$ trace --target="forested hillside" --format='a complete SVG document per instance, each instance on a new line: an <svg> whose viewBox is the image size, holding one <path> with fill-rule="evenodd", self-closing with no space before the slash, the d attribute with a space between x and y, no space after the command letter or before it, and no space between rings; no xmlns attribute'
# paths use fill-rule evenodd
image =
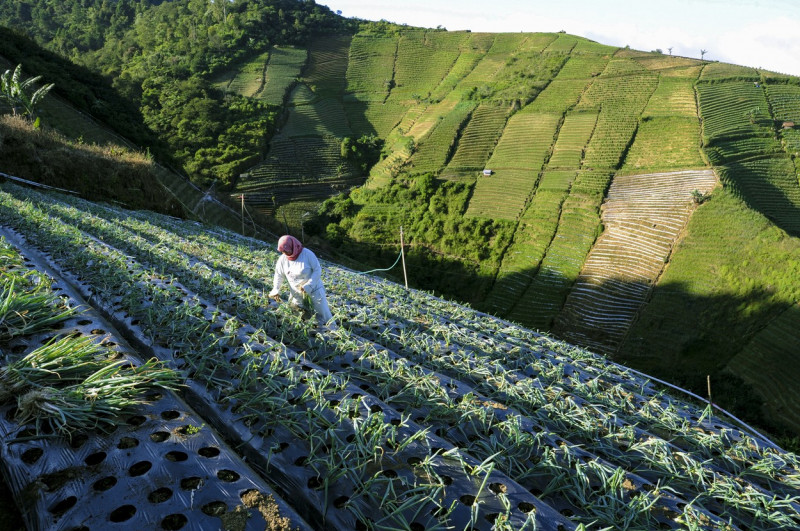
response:
<svg viewBox="0 0 800 531"><path fill-rule="evenodd" d="M146 134L196 182L244 195L249 206L286 222L291 231L320 238L332 253L358 258L364 269L389 266L397 256L400 226L405 232L410 282L514 321L545 330L706 395L709 380L714 399L775 433L800 434L795 381L800 374L797 331L800 327L800 191L797 162L800 146L800 79L745 67L608 46L564 33L492 34L423 29L342 19L312 2L276 1L54 2L0 2L0 23L25 32L52 51L107 79L110 89L135 105ZM24 49L8 60L24 63Z"/></svg>
<svg viewBox="0 0 800 531"><path fill-rule="evenodd" d="M273 44L307 44L309 34L332 31L348 31L349 23L326 8L313 3L288 0L254 0L230 2L209 2L205 0L70 0L62 2L43 0L3 0L0 4L0 23L28 35L51 51L106 78L115 91L138 109L140 120L167 147L162 153L174 158L177 164L199 184L228 186L235 175L260 159L277 119L279 105L216 90L211 80L216 72L237 61L265 51ZM11 52L4 42L0 54L15 63L28 62L24 49ZM91 101L91 112L102 116L109 99L100 95ZM69 94L70 88L60 82L56 87Z"/></svg>

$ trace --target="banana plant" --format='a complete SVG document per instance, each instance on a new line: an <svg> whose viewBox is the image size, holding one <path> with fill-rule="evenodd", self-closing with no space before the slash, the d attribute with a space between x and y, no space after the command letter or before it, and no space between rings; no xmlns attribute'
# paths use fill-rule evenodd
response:
<svg viewBox="0 0 800 531"><path fill-rule="evenodd" d="M53 83L43 85L37 89L29 96L27 91L42 78L38 76L22 80L22 65L18 64L12 74L11 70L6 70L0 77L0 100L8 106L11 110L13 115L27 116L29 119L33 119L35 115L35 108L48 92L54 87Z"/></svg>

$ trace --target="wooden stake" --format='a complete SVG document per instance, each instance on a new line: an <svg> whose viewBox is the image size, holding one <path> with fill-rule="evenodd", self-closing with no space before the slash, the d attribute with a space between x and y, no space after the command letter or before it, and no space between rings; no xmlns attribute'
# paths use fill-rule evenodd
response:
<svg viewBox="0 0 800 531"><path fill-rule="evenodd" d="M710 379L710 375L707 375L707 387L708 397L708 401L710 405L712 404L711 387Z"/></svg>
<svg viewBox="0 0 800 531"><path fill-rule="evenodd" d="M401 252L401 256L403 271L404 275L405 289L408 290L408 282L407 277L405 260L404 253L404 244L403 229L401 225L400 227Z"/></svg>
<svg viewBox="0 0 800 531"><path fill-rule="evenodd" d="M242 228L242 235L245 235L245 230L244 223L245 225L244 212L244 194L241 194L241 208Z"/></svg>

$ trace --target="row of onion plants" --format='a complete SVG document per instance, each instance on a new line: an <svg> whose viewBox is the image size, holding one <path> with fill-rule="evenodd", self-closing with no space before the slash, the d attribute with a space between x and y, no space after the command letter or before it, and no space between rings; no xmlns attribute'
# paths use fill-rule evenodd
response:
<svg viewBox="0 0 800 531"><path fill-rule="evenodd" d="M216 395L234 403L231 412L244 416L235 419L261 440L260 450L267 448L266 465L272 473L280 453L305 453L292 461L297 466L284 474L284 490L298 477L297 468L315 471L300 491L317 493L318 521L331 522L331 508L350 514L350 520L338 520L334 527L345 525L380 526L407 520L429 528L457 521L480 527L479 512L496 507L497 519L514 527L537 524L541 529L572 525L518 486L513 497L488 491L485 484L500 483L513 486L512 480L492 470L493 466L461 455L456 448L426 432L381 402L348 383L346 375L334 376L308 362L299 363L302 357L255 329L247 324L209 303L204 305L174 278L160 272L175 271L193 283L208 282L208 292L224 306L243 300L251 305L260 293L220 292L222 280L211 271L171 262L173 254L150 245L142 255L153 265L144 267L106 243L52 217L35 206L4 195L2 215L57 254L57 259L72 271L84 271L95 290L149 334L150 343L181 347L179 358L194 380L204 382ZM297 384L280 411L295 420L284 424L275 414L263 413L258 397L274 398L262 389L279 388L293 379L285 375L277 385L261 381L277 362L293 368ZM303 327L301 323L287 326L294 317L284 308L277 311L287 333ZM357 430L360 425L382 430L380 436L367 436ZM374 489L373 481L382 481L386 490ZM57 209L63 217L69 213L62 204ZM316 438L327 432L327 438L319 445ZM17 194L32 197L37 195L16 190ZM49 200L37 197L43 207ZM98 218L86 222L101 224Z"/></svg>
<svg viewBox="0 0 800 531"><path fill-rule="evenodd" d="M508 473L523 468L533 471L524 477L527 489L550 497L551 502L564 512L584 521L599 521L611 526L623 522L640 525L658 517L668 520L665 514L680 515L676 510L681 500L669 500L669 508L663 505L672 497L659 493L652 495L640 488L632 504L630 489L614 489L613 475L626 479L617 485L642 486L647 482L617 473L614 469L583 453L580 457L593 462L592 482L585 471L581 474L569 473L580 461L571 454L567 442L548 436L532 446L529 437L521 436L519 422L510 422L511 435L496 436L492 445L472 445L471 453L480 459L489 459L499 447L528 457L526 461L504 462L503 470ZM452 397L435 392L442 388L436 383L421 385L419 371L414 371L404 359L362 339L352 336L345 338L342 330L333 334L333 340L311 341L295 337L292 341L305 343L312 351L323 352L327 359L326 368L336 370L341 364L336 361L353 352L361 352L359 364L362 374L367 363L372 366L371 374L380 380L369 383L378 386L374 393L381 397L406 406L405 397L395 391L398 385L413 390L415 396L420 397L428 390L434 390L434 396L424 397L423 410L414 412L415 417L428 424L437 423L443 426L436 431L458 445L487 438L487 434L493 433L492 424L498 422L496 410L485 405L490 403L462 385L453 385ZM119 224L131 223L118 218L115 223L104 223L100 218L84 217L71 217L66 220L101 231L103 239L124 245L126 241L140 243L138 253L146 259L152 251L138 236L124 233ZM200 261L171 253L170 271L198 269ZM205 286L198 282L197 288L214 294L225 283L224 279L206 277ZM231 309L244 318L258 318L246 313L253 310L250 297L236 297L250 302ZM150 234L151 247L155 242L163 248L168 234ZM237 288L237 283L228 280L222 296ZM528 433L541 432L541 426L528 424ZM700 521L689 507L687 520ZM437 382L442 379L428 371L429 380ZM458 418L472 420L469 424L460 423L454 431ZM471 433L463 434L466 425L474 428ZM660 506L655 503L658 497L665 498ZM474 371L475 367L465 367L461 369ZM271 332L289 332L285 328ZM64 208L55 208L64 214Z"/></svg>
<svg viewBox="0 0 800 531"><path fill-rule="evenodd" d="M584 396L566 409L551 411L546 418L575 418L574 412L584 413L573 425L589 427L588 431L570 432L569 427L555 426L581 441L601 441L600 454L610 456L630 469L639 469L654 482L673 482L667 485L697 495L696 505L707 505L711 511L724 514L733 513L745 523L764 519L763 507L783 506L790 516L782 523L795 522L797 506L791 499L797 488L796 462L791 456L766 448L733 428L697 426L704 414L657 391L647 382L623 374L611 374L612 383L601 381L596 372L585 378L580 369L567 376L562 369L570 367L562 362L561 369L553 372L545 388L571 380L569 391ZM486 351L486 329L479 344L469 344L471 327L456 329L442 325L438 332L432 325L408 327L409 323L419 323L419 311L412 315L406 315L401 327L376 320L373 311L361 321L369 323L368 329L392 330L379 341L384 344L398 344L405 355L428 351L430 359L440 359L442 354L419 342L410 346L403 338L417 338L433 329L432 337L448 346L454 336L475 351ZM386 301L382 308L391 315L407 309L410 305L398 305L382 291L374 289L367 296L369 300L360 300L351 291L337 303L360 309L368 302L374 309L376 301ZM227 260L227 269L231 272L230 261L248 265L238 275L249 274L248 283L258 283L260 278L269 278L270 253L256 252L257 260ZM502 340L488 342L506 363L509 353L521 348ZM642 418L649 420L654 435L634 426ZM600 402L601 409L586 414L587 399L593 404ZM736 488L739 475L749 480L748 489ZM354 279L340 275L331 284L339 287L344 279L351 285ZM248 250L234 247L227 256L245 255ZM604 375L617 367L609 364L600 364ZM609 437L608 424L617 429L617 436ZM784 496L775 503L769 502L774 493ZM601 413L604 408L614 408L611 416ZM439 364L453 367L451 358ZM634 384L634 389L626 389L621 383ZM451 326L454 322L451 315L444 324ZM619 416L631 419L628 423L620 422ZM707 484L713 484L715 488L707 489ZM536 377L548 376L540 372ZM542 359L541 351L535 358ZM261 268L252 266L261 262ZM350 325L358 319L349 319Z"/></svg>
<svg viewBox="0 0 800 531"><path fill-rule="evenodd" d="M4 239L0 241L0 346L3 352L0 368L0 438L3 442L1 464L29 529L103 529L110 523L138 528L155 526L176 531L192 522L199 527L219 525L219 518L231 525L237 510L257 504L270 514L261 521L278 529L311 529L294 511L275 497L270 488L199 421L171 391L178 385L178 374L154 359L143 362L121 344L122 340L108 331L108 323L82 301L42 263L24 256ZM190 507L176 491L185 491L198 505ZM18 240L15 234L4 229L5 236Z"/></svg>
<svg viewBox="0 0 800 531"><path fill-rule="evenodd" d="M704 517L706 521L713 521L714 517L705 511L700 510L699 513L705 513L701 519L696 516L697 509L692 509L691 504L678 500L672 500L672 507L668 507L663 505L657 505L653 496L642 496L641 493L635 498L640 501L641 508L637 508L637 505L625 500L624 496L619 497L620 503L628 508L628 513L639 511L646 513L653 514L665 513L680 517L680 513L675 511L675 506L682 509L690 514L684 514L680 519L684 521L690 521L695 522L702 521ZM563 486L560 488L551 488L547 491L568 491L578 502L573 502L571 506L564 510L572 513L577 506L585 507L603 507L609 522L631 521L637 524L643 523L636 520L636 517L627 516L621 517L619 508L615 508L613 502L609 503L600 496L599 499L591 503L586 503L587 498L585 493L579 488L579 483L576 489L576 485ZM596 418L597 414L597 409L587 414L585 406L585 401L572 399L573 400L555 401L558 404L569 404L566 408L557 409L554 411L550 411L544 416L544 420L561 417L564 418L574 417L576 413L583 414L582 419L577 422L572 423L573 427L576 424L585 426L597 422ZM659 467L655 467L656 471L661 473L656 475L653 481L658 482L667 481L665 492L671 489L679 488L683 491L700 495L697 491L696 484L679 484L669 485L669 480L674 480L681 477L681 470L674 469L668 464L664 464ZM620 474L614 471L613 467L609 470L606 464L606 473L599 478L595 478L594 484L590 490L595 494L602 489L597 488L597 484L601 483L605 485L609 483L608 478L615 476L623 478L622 484L630 488L645 488L655 489L653 485L636 478L630 474ZM444 357L440 364L443 369L457 367L454 371L457 375L462 374L476 374L475 365L468 363L465 367L463 356L458 364L453 364L453 356L448 357ZM431 354L429 345L418 343L409 347L409 343L407 342L400 342L400 347L407 355L413 355L420 352L424 358ZM553 388L541 388L537 390L546 393L538 395L536 404L534 407L536 411L543 405L547 406L552 402L555 397L546 395L548 390ZM557 428L564 433L568 433L574 438L586 437L586 433L570 431L570 425L558 425ZM485 374L480 377L483 382L489 380L502 380L504 368L500 367L500 374ZM396 342L391 335L397 332L398 328L389 326L384 322L380 328L391 331L384 341L391 343ZM640 464L646 460L640 457L638 461L622 460L627 466L633 469L641 468L645 470L647 469ZM708 500L703 499L699 501L695 500L695 505L700 505L704 502L709 505L711 510L724 513L726 509L716 504L709 504ZM549 449L554 449L558 453L564 453L560 449L564 447L570 448L563 440L558 444L550 444ZM323 348L317 348L318 351L336 351L337 347L341 342L340 341ZM607 449L606 453L614 455L620 453L617 446L610 444ZM641 433L636 433L634 430L634 435L638 435L638 439L634 437L633 441L640 440L644 441L657 440L652 437L643 437ZM497 390L494 393L500 393L501 397L509 395L508 390L508 384ZM581 478L580 474L574 474L570 475L562 474L562 478L575 480L575 478ZM739 515L739 518L744 521L748 521L753 518L746 516L747 508L745 505L743 515ZM157 240L160 244L164 244L165 240L170 238L166 235L162 234ZM362 340L361 343L356 342L351 349L364 348L365 343ZM543 492L542 485L528 487L534 491ZM713 480L714 478L702 477L697 480L701 483ZM575 387L586 386L586 384L578 380L572 385ZM147 229L152 239L158 232L151 229ZM595 467L604 468L599 466L600 460L594 459ZM172 265L189 269L186 264L182 266L176 263ZM564 459L562 455L561 462L570 462L570 458ZM113 237L111 233L105 232L104 237ZM428 414L427 417L421 417L429 422L432 420ZM564 378L560 368L557 377ZM509 444L505 443L499 446L507 449ZM196 258L192 267L196 267L199 262ZM434 352L431 358L437 359L442 356L436 356ZM697 468L696 463L688 465L695 469ZM724 481L716 481L717 485L724 484ZM236 289L235 285L224 289ZM541 424L533 426L541 430ZM470 435L476 439L480 438L475 434ZM718 492L723 489L717 489L711 492ZM102 224L102 222L95 220L95 223ZM372 324L374 328L375 322L372 318ZM629 455L637 455L635 451ZM589 517L584 512L583 517ZM382 371L375 371L378 375ZM591 482L587 481L587 488ZM735 503L731 507L738 507ZM366 320L371 319L367 315ZM354 322L358 319L350 319ZM397 378L395 370L394 378ZM540 451L540 453L546 453L546 451ZM541 458L538 454L536 458ZM694 477L690 473L689 477ZM215 289L212 285L211 290ZM377 349L381 351L386 349ZM530 404L526 405L530 408ZM474 452L479 453L475 449ZM123 240L126 238L122 236Z"/></svg>

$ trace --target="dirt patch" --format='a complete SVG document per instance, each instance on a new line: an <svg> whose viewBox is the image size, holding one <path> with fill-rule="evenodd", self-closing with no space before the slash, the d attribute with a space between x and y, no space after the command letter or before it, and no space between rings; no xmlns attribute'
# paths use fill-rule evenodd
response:
<svg viewBox="0 0 800 531"><path fill-rule="evenodd" d="M289 518L283 517L280 514L279 508L272 495L266 495L256 490L249 490L242 494L241 498L244 505L238 506L231 511L225 514L220 517L223 523L223 528L227 531L242 531L246 528L249 515L249 509L257 509L264 519L266 524L265 531L291 531L291 523Z"/></svg>

